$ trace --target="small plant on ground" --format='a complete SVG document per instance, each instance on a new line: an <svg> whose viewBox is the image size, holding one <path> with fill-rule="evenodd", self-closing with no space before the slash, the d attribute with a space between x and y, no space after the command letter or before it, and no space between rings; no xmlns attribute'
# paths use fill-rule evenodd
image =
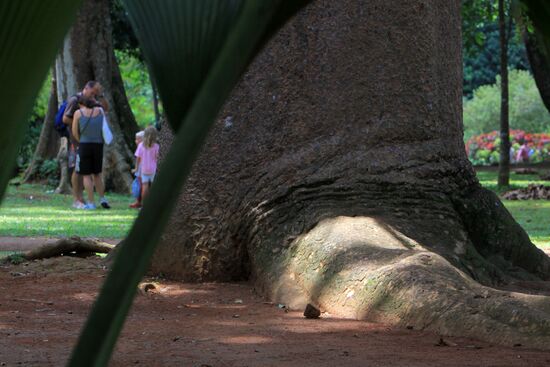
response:
<svg viewBox="0 0 550 367"><path fill-rule="evenodd" d="M4 263L8 263L14 265L18 265L26 261L22 253L12 253L12 254L2 259L3 264Z"/></svg>

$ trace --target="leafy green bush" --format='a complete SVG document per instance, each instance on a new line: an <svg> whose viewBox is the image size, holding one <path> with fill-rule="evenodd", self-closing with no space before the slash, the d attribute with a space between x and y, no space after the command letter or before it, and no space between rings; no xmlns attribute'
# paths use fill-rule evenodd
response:
<svg viewBox="0 0 550 367"><path fill-rule="evenodd" d="M58 160L52 159L50 160L44 160L41 165L39 169L39 173L40 177L45 178L47 178L53 176L57 177L59 174L59 165L57 161Z"/></svg>
<svg viewBox="0 0 550 367"><path fill-rule="evenodd" d="M47 185L53 187L57 187L59 183L60 177L60 167L57 159L52 159L48 160L44 160L39 168L39 177L47 180Z"/></svg>
<svg viewBox="0 0 550 367"><path fill-rule="evenodd" d="M40 136L43 121L46 113L51 84L51 75L48 75L40 91L34 106L32 114L30 118L24 140L20 147L16 162L17 162L17 167L20 171L25 169L31 161Z"/></svg>
<svg viewBox="0 0 550 367"><path fill-rule="evenodd" d="M535 133L550 132L550 116L541 99L537 88L533 79L529 72L521 70L511 70L509 74L510 114L510 128ZM500 121L500 76L495 84L482 86L475 90L472 99L464 102L464 139L468 140L473 136L499 129Z"/></svg>
<svg viewBox="0 0 550 367"><path fill-rule="evenodd" d="M134 56L126 52L116 50L115 54L118 62L126 93L128 97L129 103L133 113L139 126L143 128L156 124L153 103L153 91L146 66Z"/></svg>
<svg viewBox="0 0 550 367"><path fill-rule="evenodd" d="M38 120L31 120L28 126L23 143L20 147L16 162L18 170L22 171L28 166L31 161L36 147L39 139L42 126L42 121Z"/></svg>

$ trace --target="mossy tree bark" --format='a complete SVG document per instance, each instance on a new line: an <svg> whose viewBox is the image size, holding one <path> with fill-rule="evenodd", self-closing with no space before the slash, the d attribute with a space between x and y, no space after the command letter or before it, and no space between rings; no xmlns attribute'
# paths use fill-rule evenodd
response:
<svg viewBox="0 0 550 367"><path fill-rule="evenodd" d="M442 332L524 342L543 347L550 341L550 302L544 297L510 295L489 287L509 285L519 281L550 280L550 259L532 244L496 196L479 185L463 145L460 1L412 0L336 1L318 0L299 14L267 46L245 74L223 110L181 194L180 201L153 259L151 271L175 278L195 281L252 279L261 291L278 301L299 308L310 302L334 314L434 329ZM165 153L171 138L168 128L161 131L162 148ZM491 330L502 330L493 336Z"/></svg>
<svg viewBox="0 0 550 367"><path fill-rule="evenodd" d="M95 80L101 83L104 89L104 94L110 106L108 115L110 124L114 137L114 142L109 146L105 146L103 171L106 188L121 192L130 192L132 179L130 171L133 161L134 135L138 127L129 105L118 66L114 55L112 37L112 29L109 12L109 0L84 0L75 20L73 27L65 40L63 47L56 61L58 99L61 101L82 90L85 83L90 80Z"/></svg>

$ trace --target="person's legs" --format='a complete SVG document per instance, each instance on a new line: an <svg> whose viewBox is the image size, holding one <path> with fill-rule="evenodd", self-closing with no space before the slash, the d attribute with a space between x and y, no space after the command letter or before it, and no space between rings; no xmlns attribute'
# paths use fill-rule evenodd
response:
<svg viewBox="0 0 550 367"><path fill-rule="evenodd" d="M130 203L130 208L135 208L133 209L140 208L141 208L141 198L143 194L143 184L141 181L141 175L140 175L136 177L136 179L139 184L139 192L138 196L135 201L131 204Z"/></svg>
<svg viewBox="0 0 550 367"><path fill-rule="evenodd" d="M93 204L94 202L94 179L93 181L92 175L84 175L83 179L83 183L87 194L87 204Z"/></svg>
<svg viewBox="0 0 550 367"><path fill-rule="evenodd" d="M104 196L104 185L101 172L98 174L94 174L93 177L95 188L100 198L100 202L101 206L105 209L109 209L111 208L107 200Z"/></svg>
<svg viewBox="0 0 550 367"><path fill-rule="evenodd" d="M142 174L141 177L142 186L141 195L141 203L143 204L148 194L151 185L154 180L155 174L153 173L152 175Z"/></svg>
<svg viewBox="0 0 550 367"><path fill-rule="evenodd" d="M150 185L150 182L142 182L142 190L141 195L142 193L141 200L142 200L141 202L143 203L148 194Z"/></svg>
<svg viewBox="0 0 550 367"><path fill-rule="evenodd" d="M71 187L74 201L73 203L73 207L78 208L82 208L84 204L83 193L82 194L83 186L82 176L77 173L77 164L80 158L78 157L77 148L74 143L69 143L68 150L68 166L70 177L71 183Z"/></svg>
<svg viewBox="0 0 550 367"><path fill-rule="evenodd" d="M75 202L79 202L82 203L84 202L83 195L83 179L82 175L80 175L75 171L72 172L71 179L72 191Z"/></svg>
<svg viewBox="0 0 550 367"><path fill-rule="evenodd" d="M135 202L129 205L130 208L141 208L142 204L142 197L143 187L141 175L140 174L137 178L137 179L139 183L139 196L137 197Z"/></svg>
<svg viewBox="0 0 550 367"><path fill-rule="evenodd" d="M93 177L95 188L100 198L103 198L104 196L104 186L101 173L97 174L94 174Z"/></svg>
<svg viewBox="0 0 550 367"><path fill-rule="evenodd" d="M76 171L78 174L78 176L82 176L83 184L87 194L87 201L85 205L84 204L84 209L95 209L94 198L94 180L92 176L94 175L92 148L90 144L86 143L80 144L76 161ZM77 183L75 186L78 185L78 178Z"/></svg>
<svg viewBox="0 0 550 367"><path fill-rule="evenodd" d="M96 190L100 198L100 202L101 206L105 209L110 209L110 205L104 196L105 193L103 180L102 177L103 149L103 144L92 144L93 168L93 178Z"/></svg>

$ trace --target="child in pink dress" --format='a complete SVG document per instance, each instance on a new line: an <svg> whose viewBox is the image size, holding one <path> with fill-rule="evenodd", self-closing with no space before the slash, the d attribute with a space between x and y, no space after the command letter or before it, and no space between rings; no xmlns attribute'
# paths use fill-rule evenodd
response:
<svg viewBox="0 0 550 367"><path fill-rule="evenodd" d="M143 203L147 195L151 185L154 180L157 168L157 164L159 152L159 146L157 142L157 130L151 126L146 128L144 132L143 141L139 144L135 154L137 158L137 165L140 169L142 186L141 197L141 202Z"/></svg>

